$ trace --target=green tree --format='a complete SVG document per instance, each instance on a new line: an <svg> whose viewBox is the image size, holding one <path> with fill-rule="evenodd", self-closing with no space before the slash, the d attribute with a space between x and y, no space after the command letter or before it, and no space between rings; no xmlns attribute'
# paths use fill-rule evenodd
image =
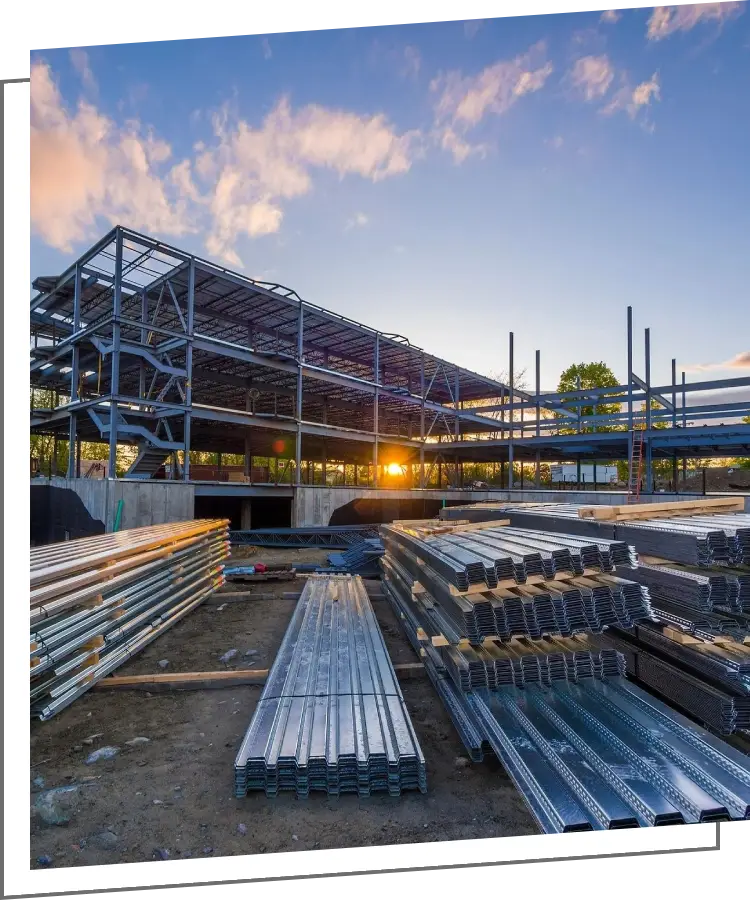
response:
<svg viewBox="0 0 750 900"><path fill-rule="evenodd" d="M602 361L572 364L561 374L558 385L558 392L563 393L572 392L578 390L580 381L580 389L585 389L617 387L619 382L609 366ZM582 416L601 415L616 413L621 410L621 402L613 403L601 402L594 405L581 405L580 412ZM621 430L626 426L604 425L592 423L581 429L586 432L595 431L599 432ZM561 433L572 433L578 429L566 427L560 429ZM578 412L578 405L574 402L568 402L565 406L574 407Z"/></svg>

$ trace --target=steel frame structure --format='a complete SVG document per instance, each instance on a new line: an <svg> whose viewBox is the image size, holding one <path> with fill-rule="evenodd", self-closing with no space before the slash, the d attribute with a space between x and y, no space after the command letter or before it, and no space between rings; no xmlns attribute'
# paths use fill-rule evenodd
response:
<svg viewBox="0 0 750 900"><path fill-rule="evenodd" d="M117 225L58 277L37 277L30 306L32 387L53 389L57 400L50 409L31 409L31 430L69 438L69 477L77 475L76 440L106 441L109 445L109 472L114 474L117 443L137 444L139 454L126 477L149 478L172 456L175 476L190 482L189 450L244 454L247 473L254 455L294 459L294 485L304 484L302 460L324 463L331 458L369 466L377 488L379 465L388 460L420 465L416 487L425 488L425 464L452 466L460 482L460 460L507 462L510 488L513 461L540 460L629 458L636 403L646 404L644 446L649 491L653 456L679 457L750 454L750 424L690 427L687 419L737 418L750 412L750 401L685 406L687 393L750 386L750 377L685 384L677 385L674 359L672 385L651 385L649 331L646 335L646 379L633 373L632 310L628 308L628 383L611 388L557 393L540 390L540 356L537 350L535 390L532 394L514 385L513 333L509 345L509 381L507 385L433 356L397 334L386 334L307 302L285 286L254 280L142 234ZM582 414L583 404L622 403L624 410L613 414Z"/></svg>

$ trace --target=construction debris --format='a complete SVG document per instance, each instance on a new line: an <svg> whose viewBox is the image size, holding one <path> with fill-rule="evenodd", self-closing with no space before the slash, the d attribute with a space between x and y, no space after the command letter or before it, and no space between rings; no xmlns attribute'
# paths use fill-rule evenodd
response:
<svg viewBox="0 0 750 900"><path fill-rule="evenodd" d="M99 680L129 659L191 611L223 583L222 562L228 555L227 520L208 520L149 527L46 546L31 551L30 668L32 714L46 720L64 708Z"/></svg>
<svg viewBox="0 0 750 900"><path fill-rule="evenodd" d="M235 762L235 789L238 797L252 790L264 790L269 797L281 790L294 790L300 798L312 791L332 793L356 792L361 796L384 790L395 796L408 789L426 790L425 762L364 585L359 577L312 575L306 583Z"/></svg>

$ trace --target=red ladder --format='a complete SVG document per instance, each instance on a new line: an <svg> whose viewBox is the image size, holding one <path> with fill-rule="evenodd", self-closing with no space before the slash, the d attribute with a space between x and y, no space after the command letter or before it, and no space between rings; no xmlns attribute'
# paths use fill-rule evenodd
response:
<svg viewBox="0 0 750 900"><path fill-rule="evenodd" d="M645 420L634 421L632 433L632 451L629 469L628 491L627 500L628 503L635 503L639 502L643 468L643 436L645 428Z"/></svg>

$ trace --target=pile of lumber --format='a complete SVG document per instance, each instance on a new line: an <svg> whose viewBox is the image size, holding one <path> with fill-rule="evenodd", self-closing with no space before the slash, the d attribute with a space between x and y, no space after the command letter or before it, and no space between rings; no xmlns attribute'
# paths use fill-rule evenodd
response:
<svg viewBox="0 0 750 900"><path fill-rule="evenodd" d="M30 697L32 714L46 720L70 704L101 678L118 667L199 605L224 582L222 561L229 556L228 520L199 520L146 527L34 548L30 560Z"/></svg>

